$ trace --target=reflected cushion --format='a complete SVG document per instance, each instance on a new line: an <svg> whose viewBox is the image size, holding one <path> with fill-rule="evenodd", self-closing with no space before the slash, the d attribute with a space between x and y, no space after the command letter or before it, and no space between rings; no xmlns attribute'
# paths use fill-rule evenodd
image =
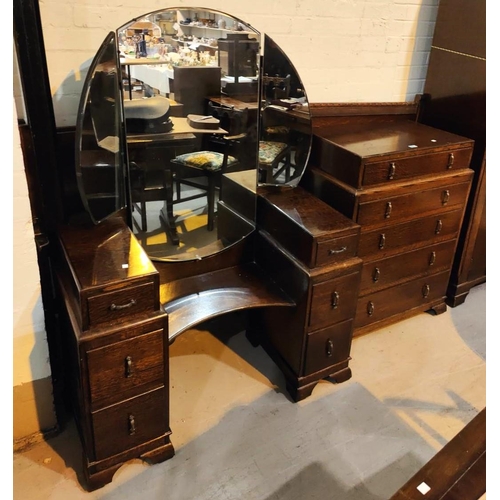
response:
<svg viewBox="0 0 500 500"><path fill-rule="evenodd" d="M176 157L175 161L184 165L213 171L221 170L224 158L224 154L218 152L208 151L198 151L200 152L187 153ZM238 160L231 156L227 156L227 166L229 167L238 162Z"/></svg>
<svg viewBox="0 0 500 500"><path fill-rule="evenodd" d="M280 153L281 153L287 148L287 144L282 142L268 141L259 141L259 163L264 164L272 163Z"/></svg>

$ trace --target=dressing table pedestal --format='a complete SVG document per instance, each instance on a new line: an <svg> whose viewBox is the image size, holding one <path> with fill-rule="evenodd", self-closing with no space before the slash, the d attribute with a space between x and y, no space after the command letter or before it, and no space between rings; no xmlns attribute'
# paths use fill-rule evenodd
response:
<svg viewBox="0 0 500 500"><path fill-rule="evenodd" d="M295 308L278 308L262 310L260 314L257 339L250 339L255 343L259 342L281 369L285 377L288 391L294 401L299 401L309 396L319 381L326 378L340 383L352 377L349 365L354 316L361 274L361 260L356 257L358 248L359 226L300 187L290 189L270 188L258 189L257 216L259 231L256 249L257 262L291 298L297 304Z"/></svg>
<svg viewBox="0 0 500 500"><path fill-rule="evenodd" d="M153 463L162 461L175 455L170 441L167 315L160 310L158 274L142 248L121 219L110 219L90 231L86 228L63 228L60 232L59 246L60 254L56 270L62 307L60 317L65 326L63 341L65 345L67 389L83 447L84 472L89 491L98 488L111 481L116 470L127 461L133 458L147 459Z"/></svg>

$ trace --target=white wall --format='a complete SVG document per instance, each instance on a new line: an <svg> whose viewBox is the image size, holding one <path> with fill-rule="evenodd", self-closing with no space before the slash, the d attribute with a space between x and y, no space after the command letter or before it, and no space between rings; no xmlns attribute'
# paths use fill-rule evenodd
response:
<svg viewBox="0 0 500 500"><path fill-rule="evenodd" d="M273 38L288 55L302 78L310 102L385 102L412 101L416 93L422 92L439 0L254 0L248 2L229 0L209 0L204 4L183 0L173 3L155 0L144 2L133 0L69 0L63 3L58 0L44 0L40 5L56 119L59 126L74 125L80 91L87 67L106 34L138 16L162 8L195 5L216 9L236 16Z"/></svg>

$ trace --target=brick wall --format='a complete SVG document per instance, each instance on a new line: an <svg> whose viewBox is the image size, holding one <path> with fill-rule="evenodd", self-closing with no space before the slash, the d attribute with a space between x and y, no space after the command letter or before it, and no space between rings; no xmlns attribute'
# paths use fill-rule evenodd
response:
<svg viewBox="0 0 500 500"><path fill-rule="evenodd" d="M415 94L422 92L438 4L438 0L255 0L251 2L236 2L229 0L211 0L204 5L234 15L273 38L287 54L300 74L310 102L384 102L413 101ZM170 6L165 2L151 1L146 4L130 0L72 0L62 3L58 0L45 0L40 4L51 84L58 126L73 125L83 79L90 61L107 33L115 30L135 17ZM193 5L197 3L181 0L174 3L176 7Z"/></svg>

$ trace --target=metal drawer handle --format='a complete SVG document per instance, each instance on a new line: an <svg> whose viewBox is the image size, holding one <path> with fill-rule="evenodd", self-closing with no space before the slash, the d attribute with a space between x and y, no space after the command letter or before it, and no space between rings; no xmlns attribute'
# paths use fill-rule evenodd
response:
<svg viewBox="0 0 500 500"><path fill-rule="evenodd" d="M391 162L389 167L388 174L388 180L392 180L394 177L396 170L396 164L393 162Z"/></svg>
<svg viewBox="0 0 500 500"><path fill-rule="evenodd" d="M329 255L332 255L341 253L347 250L347 248L348 247L344 246L339 249L329 249L328 252Z"/></svg>
<svg viewBox="0 0 500 500"><path fill-rule="evenodd" d="M326 342L326 355L329 357L331 357L333 353L333 343L330 338Z"/></svg>
<svg viewBox="0 0 500 500"><path fill-rule="evenodd" d="M133 373L132 360L131 356L127 356L125 359L125 376L128 377L132 376Z"/></svg>
<svg viewBox="0 0 500 500"><path fill-rule="evenodd" d="M436 234L440 234L441 230L442 230L443 224L441 220L438 220L436 224L435 233Z"/></svg>
<svg viewBox="0 0 500 500"><path fill-rule="evenodd" d="M338 307L339 303L339 299L340 297L338 292L336 290L334 293L333 291L331 305L333 309L336 309Z"/></svg>
<svg viewBox="0 0 500 500"><path fill-rule="evenodd" d="M425 284L422 288L422 295L425 299L426 298L429 296L430 290L430 286L427 284Z"/></svg>
<svg viewBox="0 0 500 500"><path fill-rule="evenodd" d="M112 303L109 308L111 311L115 311L126 309L131 307L135 305L136 304L136 300L135 299L131 299L129 303L121 305L119 305Z"/></svg>
<svg viewBox="0 0 500 500"><path fill-rule="evenodd" d="M451 169L454 163L455 158L453 153L450 153L449 156L448 160L447 169Z"/></svg>
<svg viewBox="0 0 500 500"><path fill-rule="evenodd" d="M373 282L377 282L379 280L380 276L380 269L377 267L376 267L373 272L372 276Z"/></svg>
<svg viewBox="0 0 500 500"><path fill-rule="evenodd" d="M386 239L385 234L381 234L379 240L379 249L383 249L385 247Z"/></svg>
<svg viewBox="0 0 500 500"><path fill-rule="evenodd" d="M391 202L387 202L386 206L385 215L385 219L390 218L390 217L392 210L393 207Z"/></svg>
<svg viewBox="0 0 500 500"><path fill-rule="evenodd" d="M136 431L135 420L135 419L134 415L130 414L128 417L128 423L129 431L129 435L134 435Z"/></svg>
<svg viewBox="0 0 500 500"><path fill-rule="evenodd" d="M435 265L434 264L436 260L436 252L434 251L432 252L431 253L429 259L429 266Z"/></svg>
<svg viewBox="0 0 500 500"><path fill-rule="evenodd" d="M372 316L374 312L375 306L373 302L371 301L369 301L367 305L367 312L368 316Z"/></svg>
<svg viewBox="0 0 500 500"><path fill-rule="evenodd" d="M448 190L444 190L442 194L442 203L443 205L447 203L448 203L450 196L450 191Z"/></svg>

